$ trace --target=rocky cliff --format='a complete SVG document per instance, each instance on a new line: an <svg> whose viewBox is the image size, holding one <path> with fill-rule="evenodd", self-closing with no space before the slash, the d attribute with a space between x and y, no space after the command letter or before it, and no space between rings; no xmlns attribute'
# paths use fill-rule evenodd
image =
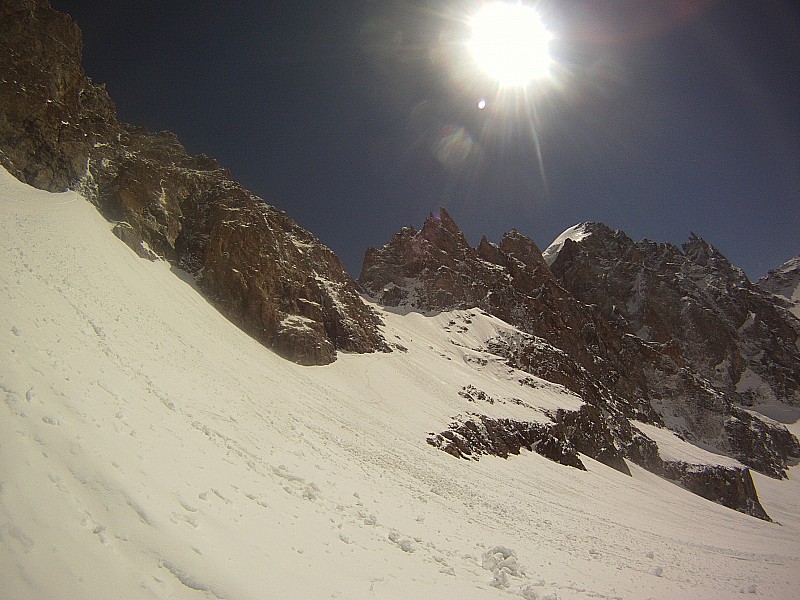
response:
<svg viewBox="0 0 800 600"><path fill-rule="evenodd" d="M636 243L623 233L597 223L586 223L561 242L557 252L549 252L552 271L560 283L577 299L597 307L603 317L646 342L653 343L701 376L734 403L745 405L776 402L800 405L800 322L758 286L754 285L716 249L694 234L682 248L666 243L659 244L646 240Z"/></svg>
<svg viewBox="0 0 800 600"><path fill-rule="evenodd" d="M643 456L631 433L631 419L669 426L684 437L734 457L749 466L774 477L784 477L787 461L800 454L800 443L781 426L739 406L759 399L741 380L770 381L770 399L794 404L799 367L796 320L756 287L712 247L695 237L683 252L674 247L643 242L640 246L601 225L586 226L559 242L557 249L546 253L553 266L551 271L536 244L515 230L505 235L498 246L484 239L473 249L445 209L427 219L421 230L405 227L380 249L368 249L359 282L379 303L431 311L477 307L516 326L521 332L488 340L485 350L505 359L509 365L571 389L597 410L589 428L611 439L622 455L632 459ZM597 230L617 245L569 262L577 249L598 242ZM588 421L581 418L562 441L578 447ZM581 278L564 276L566 265L580 265L589 274ZM540 430L528 427L526 448ZM463 451L453 439L438 445ZM658 273L649 264L666 264Z"/></svg>
<svg viewBox="0 0 800 600"><path fill-rule="evenodd" d="M116 231L140 256L161 257L193 275L206 296L232 321L283 356L302 364L324 364L335 360L337 350L364 352L387 350L376 314L361 301L356 287L335 255L285 214L243 188L211 157L188 155L175 136L168 132L154 133L117 121L114 105L103 86L94 84L81 69L81 34L76 24L67 16L52 9L46 0L5 0L0 9L0 164L21 180L48 191L78 189L91 199L108 219L121 223Z"/></svg>
<svg viewBox="0 0 800 600"><path fill-rule="evenodd" d="M761 289L778 297L778 301L785 301L787 308L796 316L800 319L800 256L796 256L785 263L777 269L770 271L767 276L759 280L758 285Z"/></svg>

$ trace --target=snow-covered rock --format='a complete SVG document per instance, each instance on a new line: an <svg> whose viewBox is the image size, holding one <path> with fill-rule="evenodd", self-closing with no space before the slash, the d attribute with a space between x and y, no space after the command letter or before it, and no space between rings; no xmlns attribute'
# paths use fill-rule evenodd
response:
<svg viewBox="0 0 800 600"><path fill-rule="evenodd" d="M548 266L554 262L567 240L574 242L579 242L591 234L591 230L590 223L581 223L567 229L554 239L548 247L544 251L542 255Z"/></svg>
<svg viewBox="0 0 800 600"><path fill-rule="evenodd" d="M759 280L758 285L763 289L771 293L781 297L787 301L789 310L800 319L800 255L785 262L782 266L777 269L770 271L767 276Z"/></svg>
<svg viewBox="0 0 800 600"><path fill-rule="evenodd" d="M755 452L752 443L735 431L742 417L737 406L781 404L792 406L800 405L800 322L775 302L774 297L753 284L711 244L695 235L682 247L645 240L636 243L623 233L598 223L581 224L579 240L566 236L549 266L559 282L579 300L597 307L599 314L631 335L643 340L652 351L673 359L648 367L649 388L659 396L654 403L665 422L684 434L728 452L754 468L779 476L784 473L785 459L764 459L773 451ZM787 446L777 440L783 436L782 427L765 422L757 426L766 432L766 447L783 447L789 457L797 452L796 442Z"/></svg>

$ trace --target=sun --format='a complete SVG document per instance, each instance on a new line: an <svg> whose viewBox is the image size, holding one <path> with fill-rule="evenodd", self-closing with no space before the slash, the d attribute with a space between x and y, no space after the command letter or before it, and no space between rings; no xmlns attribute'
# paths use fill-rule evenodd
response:
<svg viewBox="0 0 800 600"><path fill-rule="evenodd" d="M480 69L488 76L498 81L502 87L523 87L535 80L548 77L552 59L548 48L553 37L545 27L538 12L534 8L520 4L512 4L501 2L496 2L485 5L470 20L472 34L469 44L469 50Z"/></svg>

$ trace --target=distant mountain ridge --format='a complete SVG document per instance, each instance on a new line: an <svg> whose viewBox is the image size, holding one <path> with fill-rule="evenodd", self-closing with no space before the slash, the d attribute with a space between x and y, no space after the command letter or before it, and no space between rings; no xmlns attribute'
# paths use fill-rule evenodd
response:
<svg viewBox="0 0 800 600"><path fill-rule="evenodd" d="M560 283L582 302L596 306L605 318L646 342L654 342L686 364L734 402L745 405L776 402L800 406L800 322L790 316L714 247L694 234L682 248L666 243L659 244L646 240L636 243L623 233L598 223L581 225L579 239L567 236L549 266Z"/></svg>

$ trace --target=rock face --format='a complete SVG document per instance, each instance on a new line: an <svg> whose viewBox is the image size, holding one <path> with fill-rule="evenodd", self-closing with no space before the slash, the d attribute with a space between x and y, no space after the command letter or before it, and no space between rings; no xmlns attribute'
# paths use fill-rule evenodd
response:
<svg viewBox="0 0 800 600"><path fill-rule="evenodd" d="M496 419L479 414L471 414L454 422L449 429L438 434L429 434L428 443L456 457L476 460L482 455L492 455L506 458L510 455L518 455L523 448L537 453L555 462L582 470L586 469L575 448L568 440L558 434L551 425L518 421L511 419Z"/></svg>
<svg viewBox="0 0 800 600"><path fill-rule="evenodd" d="M760 503L750 472L746 469L703 465L693 465L681 462L664 462L664 469L665 477L676 482L687 489L707 499L744 513L764 520L772 521Z"/></svg>
<svg viewBox="0 0 800 600"><path fill-rule="evenodd" d="M681 248L668 244L658 244L646 240L636 243L623 233L597 223L586 223L579 228L580 240L567 238L556 252L551 253L551 270L561 284L577 299L596 306L604 317L644 341L654 343L709 382L733 402L746 405L776 401L800 406L800 322L785 311L760 287L754 285L716 249L695 235ZM772 285L779 285L777 273Z"/></svg>
<svg viewBox="0 0 800 600"><path fill-rule="evenodd" d="M769 272L767 276L759 280L758 285L761 289L777 296L786 301L786 306L796 317L800 318L800 254L785 263L779 268Z"/></svg>
<svg viewBox="0 0 800 600"><path fill-rule="evenodd" d="M460 417L445 431L438 434L429 434L428 443L458 458L477 460L482 455L493 455L505 458L520 454L523 448L563 465L587 470L578 453L586 455L630 476L630 471L623 457L623 452L615 443L596 408L585 405L580 411L560 411L554 422L546 424L494 418L475 413ZM702 497L727 507L763 520L772 521L760 503L749 469L744 468L691 464L679 461L666 461L661 458L654 442L638 431L629 438L635 451L627 453L632 461Z"/></svg>
<svg viewBox="0 0 800 600"><path fill-rule="evenodd" d="M545 253L555 278L575 297L594 306L605 319L644 342L649 350L674 359L657 365L647 361L646 375L649 387L663 395L656 402L659 413L672 428L693 440L706 443L773 477L785 477L786 458L798 455L797 441L781 426L740 410L740 406L777 402L796 407L800 401L800 322L760 286L755 286L715 248L695 235L681 248L646 240L636 243L623 233L597 223L585 223L567 230ZM706 389L707 394L687 393L687 386Z"/></svg>
<svg viewBox="0 0 800 600"><path fill-rule="evenodd" d="M141 256L158 255L194 275L200 288L230 320L284 356L302 364L324 364L335 360L336 351L368 352L389 350L379 330L380 320L361 300L356 287L334 254L282 212L270 206L237 184L212 157L188 155L173 133L154 133L119 122L104 87L90 82L81 69L81 36L78 27L69 17L52 9L46 0L7 0L0 5L0 74L0 164L24 182L53 192L76 188L90 198L107 218L126 223L118 228L118 235Z"/></svg>
<svg viewBox="0 0 800 600"><path fill-rule="evenodd" d="M585 454L624 471L624 457L663 475L663 462L655 459L645 437L635 434L630 418L670 427L688 439L710 447L770 476L784 478L787 462L800 454L798 442L783 426L737 408L739 404L758 401L747 381L768 381L769 398L791 404L796 401L796 381L800 381L797 321L704 241L694 237L682 252L670 244L636 243L600 224L574 228L546 253L552 271L534 243L516 231L506 234L498 246L484 239L473 249L445 209L427 219L421 230L405 227L382 248L367 250L359 282L377 301L390 306L408 306L428 311L478 308L517 327L520 332L503 334L486 342L485 350L505 359L508 365L564 386L578 395L592 408L574 415L560 415L548 432ZM491 432L511 430L517 448L530 447L542 428L492 424L482 419L478 428L460 427L463 440L457 436L439 445L467 455L463 448L471 444L479 454L500 446ZM599 244L600 250L581 250Z"/></svg>

